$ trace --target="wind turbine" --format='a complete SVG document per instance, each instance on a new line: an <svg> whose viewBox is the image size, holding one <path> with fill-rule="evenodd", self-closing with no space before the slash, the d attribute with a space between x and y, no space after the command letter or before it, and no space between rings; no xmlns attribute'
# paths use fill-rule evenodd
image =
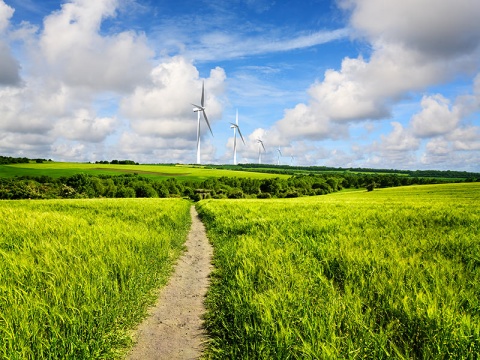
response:
<svg viewBox="0 0 480 360"><path fill-rule="evenodd" d="M234 151L233 164L235 165L237 164L236 159L236 132L238 129L238 132L244 144L245 144L245 142L238 125L238 110L237 108L236 115L236 120L235 124L233 123L229 123L232 125L229 127L233 128L234 134Z"/></svg>
<svg viewBox="0 0 480 360"><path fill-rule="evenodd" d="M202 89L201 104L200 106L192 103L193 107L194 105L193 112L197 112L197 164L201 164L200 155L200 113L202 113L205 120L212 135L213 137L213 133L211 128L207 117L205 112L204 95L204 82L202 82Z"/></svg>
<svg viewBox="0 0 480 360"><path fill-rule="evenodd" d="M263 147L263 151L266 152L263 141L261 139L257 139L257 143L259 143L259 152L258 163L261 164L261 151Z"/></svg>
<svg viewBox="0 0 480 360"><path fill-rule="evenodd" d="M294 156L292 155L291 157L290 166L292 166L294 161Z"/></svg>
<svg viewBox="0 0 480 360"><path fill-rule="evenodd" d="M277 150L278 154L277 159L277 165L280 165L280 157L282 157L282 152L281 154L280 146Z"/></svg>

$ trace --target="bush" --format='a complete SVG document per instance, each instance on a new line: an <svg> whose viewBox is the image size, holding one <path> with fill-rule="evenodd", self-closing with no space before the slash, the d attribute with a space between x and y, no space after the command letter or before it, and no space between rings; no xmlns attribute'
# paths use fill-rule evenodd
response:
<svg viewBox="0 0 480 360"><path fill-rule="evenodd" d="M366 186L366 188L368 192L373 191L376 185L374 182L371 183Z"/></svg>
<svg viewBox="0 0 480 360"><path fill-rule="evenodd" d="M117 188L116 197L119 198L135 198L136 196L135 190L132 188L130 187L120 186Z"/></svg>

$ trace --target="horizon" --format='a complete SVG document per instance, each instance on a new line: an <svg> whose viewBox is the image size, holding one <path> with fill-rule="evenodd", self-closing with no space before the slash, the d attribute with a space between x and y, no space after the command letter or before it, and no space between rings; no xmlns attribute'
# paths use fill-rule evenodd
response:
<svg viewBox="0 0 480 360"><path fill-rule="evenodd" d="M201 124L201 161L203 165L233 165L234 138L231 126L238 108L239 125L246 144L237 141L237 163L256 164L258 157L258 139L264 140L266 151L262 156L262 164L275 165L280 147L284 163L294 159L292 166L318 166L351 168L480 172L480 3L475 0L419 0L385 2L381 0L305 0L301 2L264 0L207 1L135 0L49 0L38 3L28 0L0 0L0 152L3 156L54 159L60 162L93 162L108 159L131 159L138 163L195 164L197 115L191 106L200 102L202 83L205 82L205 108L213 133L212 138L205 123Z"/></svg>

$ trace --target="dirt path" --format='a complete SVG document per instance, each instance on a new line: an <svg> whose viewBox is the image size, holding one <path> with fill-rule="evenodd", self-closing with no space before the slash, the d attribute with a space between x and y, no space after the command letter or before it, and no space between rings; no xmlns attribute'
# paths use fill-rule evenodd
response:
<svg viewBox="0 0 480 360"><path fill-rule="evenodd" d="M203 303L208 285L208 276L211 270L212 249L206 236L204 225L200 220L194 206L192 206L190 211L192 218L192 226L186 242L187 250L177 263L175 271L166 287L162 289L156 304L149 312L150 316L138 327L137 338L138 342L128 356L128 360L170 359L196 359L200 357L202 350L202 346L206 339L202 326L203 322L201 317L206 310Z"/></svg>

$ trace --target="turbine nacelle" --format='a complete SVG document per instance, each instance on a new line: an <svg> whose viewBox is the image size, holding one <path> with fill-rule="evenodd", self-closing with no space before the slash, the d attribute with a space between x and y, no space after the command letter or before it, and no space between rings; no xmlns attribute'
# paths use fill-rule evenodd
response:
<svg viewBox="0 0 480 360"><path fill-rule="evenodd" d="M201 112L205 111L205 107L197 106L199 105L191 104L194 106L193 111L194 112L198 112L203 111Z"/></svg>

